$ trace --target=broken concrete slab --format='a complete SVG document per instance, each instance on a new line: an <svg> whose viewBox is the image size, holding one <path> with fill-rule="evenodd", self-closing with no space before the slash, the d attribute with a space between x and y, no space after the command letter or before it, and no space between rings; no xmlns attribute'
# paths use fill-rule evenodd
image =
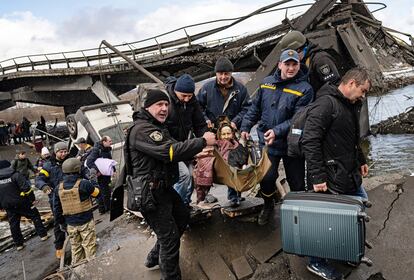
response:
<svg viewBox="0 0 414 280"><path fill-rule="evenodd" d="M379 187L368 192L369 199L372 203L372 207L366 209L367 214L371 217L370 221L366 225L367 230L366 231L366 238L370 243L375 238L383 226L384 221L387 219L388 209L392 203L398 196L397 192L390 193L387 189L387 185L382 186L384 187Z"/></svg>
<svg viewBox="0 0 414 280"><path fill-rule="evenodd" d="M373 267L368 267L361 265L352 273L349 279L367 279L381 273L381 277L385 279L412 279L414 274L414 262L413 258L414 252L414 245L412 241L412 233L414 226L414 217L412 214L414 211L414 177L409 177L404 184L402 193L393 195L393 199L388 198L389 193L380 188L375 189L369 192L370 199L375 202L372 210L381 218L379 223L380 227L372 227L370 222L367 227L368 236L372 236L371 242L374 247L370 250L366 250L366 256L370 258L373 262ZM378 207L374 208L375 204ZM374 215L372 214L374 221Z"/></svg>
<svg viewBox="0 0 414 280"><path fill-rule="evenodd" d="M236 280L235 276L227 265L224 261L222 257L216 252L210 252L210 254L206 255L199 259L199 263L202 269L209 279L213 280L217 279L224 280Z"/></svg>
<svg viewBox="0 0 414 280"><path fill-rule="evenodd" d="M236 275L237 279L242 280L246 279L252 275L253 275L253 271L248 262L245 256L242 256L232 261L231 263L233 270Z"/></svg>
<svg viewBox="0 0 414 280"><path fill-rule="evenodd" d="M272 232L264 239L259 241L249 252L249 254L255 258L258 262L262 264L266 262L276 254L282 250L282 246L280 232L281 231L277 230Z"/></svg>
<svg viewBox="0 0 414 280"><path fill-rule="evenodd" d="M251 279L252 280L261 280L266 279L279 280L283 280L292 279L289 274L288 270L284 267L282 263L281 264L271 263L269 263L259 264L254 274Z"/></svg>

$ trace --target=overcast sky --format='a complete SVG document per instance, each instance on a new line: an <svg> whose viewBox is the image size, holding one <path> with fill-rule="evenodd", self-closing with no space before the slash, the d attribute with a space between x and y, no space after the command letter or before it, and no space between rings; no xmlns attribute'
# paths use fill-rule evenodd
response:
<svg viewBox="0 0 414 280"><path fill-rule="evenodd" d="M169 0L133 1L119 0L115 1L103 0L58 0L16 0L12 1L0 0L0 61L14 57L32 54L58 52L98 47L99 43L104 39L113 44L135 41L160 34L182 26L213 20L243 16L263 6L276 2L276 0L209 0ZM414 0L383 0L388 8L373 14L387 26L414 35ZM261 30L279 24L285 13L280 12L257 16L241 25L221 33L219 37L241 35ZM300 10L289 9L287 14L290 19L298 14ZM190 27L187 31L190 35L201 30ZM291 2L295 4L304 3L312 3L313 1L302 0ZM177 37L183 37L185 33L181 31L173 35ZM160 42L170 39L169 37L158 38ZM371 11L379 7L370 5ZM217 25L211 25L203 28L211 28Z"/></svg>

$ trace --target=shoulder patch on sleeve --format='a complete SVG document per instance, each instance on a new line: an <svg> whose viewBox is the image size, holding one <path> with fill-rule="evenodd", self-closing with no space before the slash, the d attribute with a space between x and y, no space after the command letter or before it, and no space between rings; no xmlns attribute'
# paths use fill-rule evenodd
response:
<svg viewBox="0 0 414 280"><path fill-rule="evenodd" d="M163 140L163 136L161 132L159 131L153 131L149 136L150 138L156 142L159 142Z"/></svg>
<svg viewBox="0 0 414 280"><path fill-rule="evenodd" d="M320 67L319 69L322 74L326 76L327 75L329 75L332 71L329 65L327 64L325 64L321 66Z"/></svg>

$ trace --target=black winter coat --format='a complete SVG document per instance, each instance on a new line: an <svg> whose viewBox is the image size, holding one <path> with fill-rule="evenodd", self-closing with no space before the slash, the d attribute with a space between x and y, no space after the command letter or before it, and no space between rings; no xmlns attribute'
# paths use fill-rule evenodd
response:
<svg viewBox="0 0 414 280"><path fill-rule="evenodd" d="M195 138L187 140L183 142L179 142L172 138L165 125L160 123L148 113L145 109L142 109L133 115L134 125L130 130L129 135L129 150L131 159L130 164L132 168L132 174L134 178L141 176L149 175L153 177L166 182L167 186L172 186L178 179L178 162L188 160L190 160L206 146L204 138Z"/></svg>
<svg viewBox="0 0 414 280"><path fill-rule="evenodd" d="M304 59L303 59L306 65L309 69L309 81L315 93L322 87L325 83L330 82L333 84L339 84L341 76L340 73L338 63L327 51L323 49L318 45L310 43L308 47L308 52Z"/></svg>
<svg viewBox="0 0 414 280"><path fill-rule="evenodd" d="M165 124L168 128L170 134L175 140L180 141L184 141L188 139L193 137L192 134L196 137L200 137L208 130L206 122L204 118L202 110L195 96L195 95L186 103L180 102L176 95L174 91L176 80L175 78L169 78L168 82L166 83L167 91L170 97L171 102L169 108L169 112L168 117Z"/></svg>
<svg viewBox="0 0 414 280"><path fill-rule="evenodd" d="M112 159L112 148L110 147L104 147L99 141L97 142L96 142L88 155L86 160L86 164L88 168L93 168L97 170L98 170L97 166L95 165L95 161L99 158L103 158Z"/></svg>
<svg viewBox="0 0 414 280"><path fill-rule="evenodd" d="M30 203L34 200L33 193L29 196L20 196L21 192L28 192L31 188L31 187L26 178L18 172L14 171L10 166L6 168L0 169L0 208L5 209L17 208L23 206L32 204Z"/></svg>
<svg viewBox="0 0 414 280"><path fill-rule="evenodd" d="M335 85L328 83L323 86L318 93L318 97L308 113L305 125L302 143L312 184L328 183L328 188L336 192L348 194L354 193L360 186L362 182L362 178L360 174L360 167L366 163L365 158L360 148L359 125L358 115L359 117L360 104L353 104L348 101L338 89ZM325 95L329 95L334 96L333 101Z"/></svg>

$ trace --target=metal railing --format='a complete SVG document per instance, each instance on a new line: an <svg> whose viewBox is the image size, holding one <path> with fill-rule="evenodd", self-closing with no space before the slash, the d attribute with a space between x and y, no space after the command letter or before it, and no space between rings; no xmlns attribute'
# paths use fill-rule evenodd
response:
<svg viewBox="0 0 414 280"><path fill-rule="evenodd" d="M172 30L149 38L129 43L113 45L125 55L134 60L139 60L143 58L170 53L184 47L192 48L193 44L201 39L229 28L251 17L267 13L301 7L313 5L313 3L300 4L281 7L276 7L294 0L282 0L261 8L247 15L240 17L215 20L190 25ZM93 48L73 51L21 56L0 61L0 75L5 75L13 72L69 68L87 67L98 66L104 64L115 64L123 61L120 56L106 47L102 47L100 52L100 48ZM212 47L227 43L238 39L241 36L233 36L209 41L199 42L196 45L204 47ZM231 23L192 35L188 35L188 29L205 25L222 22L231 22ZM160 43L162 37L178 32L185 33L185 37ZM370 4L386 6L385 4L377 2L365 2L365 4ZM145 46L137 47L140 44L148 44ZM372 12L380 10L378 9Z"/></svg>
<svg viewBox="0 0 414 280"><path fill-rule="evenodd" d="M134 60L147 57L166 54L177 50L183 47L192 47L195 42L208 36L224 30L237 24L253 16L266 13L277 11L309 4L294 5L287 7L273 9L271 8L293 1L291 0L283 0L263 7L245 16L233 18L215 20L186 26L163 33L156 36L133 42L113 45L127 56ZM99 48L95 48L73 51L21 56L1 61L0 62L0 75L5 75L11 73L25 70L27 71L80 67L86 67L97 66L103 64L114 64L123 61L118 54L114 53L108 47L102 47L103 52L99 53ZM220 45L237 39L240 36L232 36L209 41L197 42L197 46L210 47ZM188 35L188 29L220 22L228 22L231 21L231 23L192 35ZM182 32L186 35L178 39L160 43L162 37L169 35L178 32ZM146 46L136 47L140 44L147 44Z"/></svg>

